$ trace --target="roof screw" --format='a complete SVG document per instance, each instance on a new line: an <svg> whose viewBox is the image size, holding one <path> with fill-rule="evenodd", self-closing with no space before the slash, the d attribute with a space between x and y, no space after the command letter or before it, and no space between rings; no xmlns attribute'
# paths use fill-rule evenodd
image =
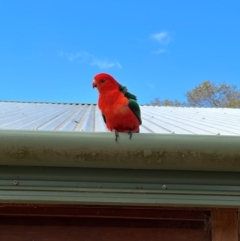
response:
<svg viewBox="0 0 240 241"><path fill-rule="evenodd" d="M20 183L19 182L18 180L14 180L13 183L14 186L16 186Z"/></svg>
<svg viewBox="0 0 240 241"><path fill-rule="evenodd" d="M167 189L167 185L165 184L163 184L162 187L162 189L166 190Z"/></svg>

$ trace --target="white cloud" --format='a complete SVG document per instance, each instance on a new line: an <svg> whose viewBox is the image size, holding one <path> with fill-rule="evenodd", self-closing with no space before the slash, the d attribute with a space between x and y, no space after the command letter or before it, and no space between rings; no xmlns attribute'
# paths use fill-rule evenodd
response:
<svg viewBox="0 0 240 241"><path fill-rule="evenodd" d="M91 63L91 65L95 65L99 67L101 69L105 69L109 68L114 67L122 68L121 64L116 60L115 61L111 61L111 62L107 60L102 60L95 58Z"/></svg>
<svg viewBox="0 0 240 241"><path fill-rule="evenodd" d="M163 47L157 50L153 51L152 50L152 54L158 54L158 55L169 52L166 48L172 40L172 35L171 33L166 31L161 31L163 32L159 32L154 34L149 35L151 36L149 37Z"/></svg>
<svg viewBox="0 0 240 241"><path fill-rule="evenodd" d="M90 65L96 66L100 68L101 69L106 69L114 67L122 68L121 64L116 60L110 61L106 58L102 59L99 58L94 55L87 52L79 52L72 54L74 53L67 53L62 51L58 51L58 56L67 58L70 61L80 60L82 62L87 63Z"/></svg>
<svg viewBox="0 0 240 241"><path fill-rule="evenodd" d="M172 38L169 32L165 31L164 31L157 33L153 34L149 37L152 37L150 38L158 42L159 44L164 45L168 45L172 40Z"/></svg>

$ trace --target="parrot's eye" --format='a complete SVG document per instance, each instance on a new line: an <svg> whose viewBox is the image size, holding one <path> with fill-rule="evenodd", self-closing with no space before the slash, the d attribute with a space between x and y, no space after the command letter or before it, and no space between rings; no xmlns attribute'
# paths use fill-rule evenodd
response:
<svg viewBox="0 0 240 241"><path fill-rule="evenodd" d="M104 83L105 81L105 79L101 79L101 81L99 82Z"/></svg>

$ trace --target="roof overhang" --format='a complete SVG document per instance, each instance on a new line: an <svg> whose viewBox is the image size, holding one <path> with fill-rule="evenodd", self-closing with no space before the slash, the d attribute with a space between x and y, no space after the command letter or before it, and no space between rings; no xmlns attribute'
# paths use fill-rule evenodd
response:
<svg viewBox="0 0 240 241"><path fill-rule="evenodd" d="M104 133L68 132L46 131L32 131L0 130L0 165L16 165L72 167L118 168L143 169L176 170L220 171L240 172L240 136L216 136L155 134L133 134L132 140L129 140L127 134L121 134L118 142L116 144L113 133Z"/></svg>
<svg viewBox="0 0 240 241"><path fill-rule="evenodd" d="M156 205L179 206L207 206L238 207L240 202L240 181L239 177L240 165L240 150L239 146L240 136L209 136L146 134L134 134L130 141L127 134L121 134L117 144L112 133L103 133L32 131L2 130L0 134L0 202L49 203L65 203L117 205Z"/></svg>

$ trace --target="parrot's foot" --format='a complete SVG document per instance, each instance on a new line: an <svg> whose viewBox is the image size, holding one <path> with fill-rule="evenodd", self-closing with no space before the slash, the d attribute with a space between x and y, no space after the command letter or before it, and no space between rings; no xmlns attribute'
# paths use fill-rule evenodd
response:
<svg viewBox="0 0 240 241"><path fill-rule="evenodd" d="M131 129L128 133L129 137L130 141L132 137L132 132Z"/></svg>
<svg viewBox="0 0 240 241"><path fill-rule="evenodd" d="M117 143L119 136L119 135L118 131L115 130L115 140Z"/></svg>

